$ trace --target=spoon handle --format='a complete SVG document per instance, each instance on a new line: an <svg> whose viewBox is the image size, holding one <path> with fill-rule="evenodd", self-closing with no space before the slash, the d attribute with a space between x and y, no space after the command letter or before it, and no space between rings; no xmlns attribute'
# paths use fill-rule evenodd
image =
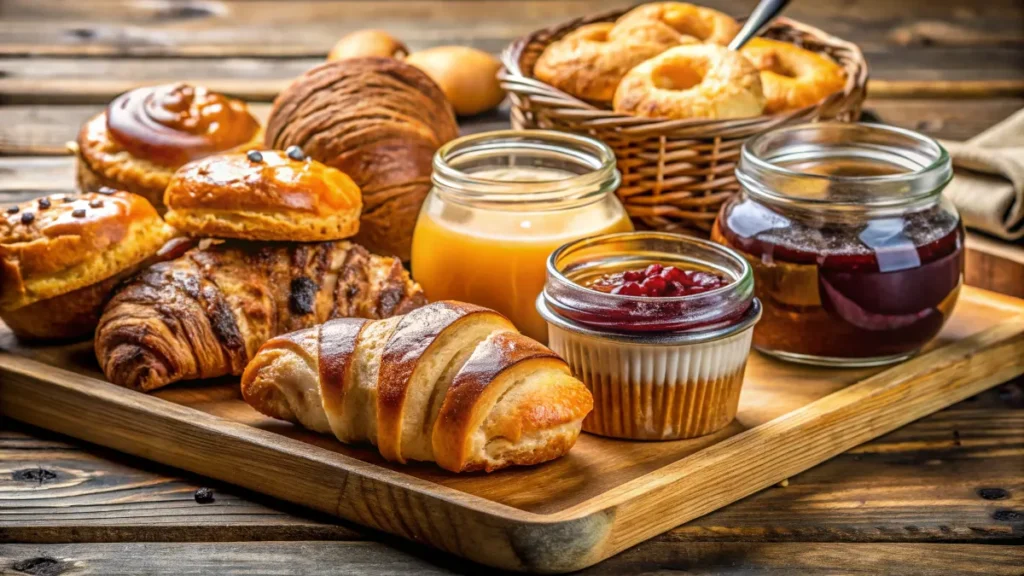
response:
<svg viewBox="0 0 1024 576"><path fill-rule="evenodd" d="M754 37L772 20L779 14L784 7L788 5L789 0L761 0L734 39L729 43L728 48L731 50L738 50L749 40Z"/></svg>

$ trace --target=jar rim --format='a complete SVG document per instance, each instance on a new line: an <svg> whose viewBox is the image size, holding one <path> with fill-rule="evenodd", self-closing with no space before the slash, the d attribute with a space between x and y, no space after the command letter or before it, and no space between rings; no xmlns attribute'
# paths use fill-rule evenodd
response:
<svg viewBox="0 0 1024 576"><path fill-rule="evenodd" d="M613 150L606 144L596 139L581 135L551 130L499 130L466 135L446 143L434 153L432 181L434 186L455 201L476 206L489 205L504 207L515 205L527 205L540 209L587 203L598 200L618 188L621 180ZM480 177L460 169L457 165L458 161L497 158L504 155L529 156L569 163L585 171L565 178L519 181ZM513 183L516 189L513 193L508 189Z"/></svg>
<svg viewBox="0 0 1024 576"><path fill-rule="evenodd" d="M767 131L747 140L742 147L736 175L745 190L759 198L778 204L801 206L812 209L867 210L902 208L936 199L952 177L952 164L949 154L937 140L914 131L889 125L866 123L818 122L782 127ZM903 160L907 170L885 175L834 175L801 171L777 164L778 156L805 154L809 160L816 146L823 148L835 141L825 144L803 143L789 151L767 155L771 146L790 139L799 140L803 133L829 134L834 140L845 139L866 156L888 154ZM828 189L829 197L811 197L789 194L782 190L788 184L799 190ZM885 138L900 139L905 147L881 144L875 140ZM863 198L863 191L871 191L867 198Z"/></svg>
<svg viewBox="0 0 1024 576"><path fill-rule="evenodd" d="M748 261L733 249L708 240L680 234L650 231L637 231L604 234L585 238L562 245L548 257L546 265L547 281L538 301L539 312L541 301L551 314L577 316L564 319L574 325L583 325L603 333L631 333L659 331L669 333L701 333L722 328L722 323L746 311L753 303L753 270ZM631 246L644 253L659 254L666 262L671 258L682 263L691 262L720 271L730 277L731 282L719 288L696 294L655 298L608 293L587 287L572 280L567 272L569 265L562 262L563 258L574 253L603 246ZM612 329L605 326L604 312L613 311L633 323L630 329ZM710 262L708 254L720 258L723 262ZM673 252L657 247L674 246ZM617 254L609 251L604 259ZM622 247L620 254L630 254Z"/></svg>

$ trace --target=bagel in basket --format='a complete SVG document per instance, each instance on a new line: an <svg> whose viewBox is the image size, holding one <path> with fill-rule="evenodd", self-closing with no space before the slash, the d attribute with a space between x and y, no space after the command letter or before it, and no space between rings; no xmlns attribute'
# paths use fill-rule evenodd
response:
<svg viewBox="0 0 1024 576"><path fill-rule="evenodd" d="M695 44L675 47L634 67L623 79L616 90L613 105L615 111L642 117L681 119L726 119L758 116L764 111L765 99L758 70L742 55L715 44Z"/></svg>
<svg viewBox="0 0 1024 576"><path fill-rule="evenodd" d="M618 28L658 24L667 25L683 36L694 38L697 42L727 45L739 31L740 27L736 20L724 13L713 9L682 2L662 2L642 5L626 13L615 22Z"/></svg>
<svg viewBox="0 0 1024 576"><path fill-rule="evenodd" d="M842 67L827 57L807 50L790 43L763 38L753 38L740 51L760 72L761 81L766 100L765 113L770 114L813 105L830 95L843 89L846 81L845 73Z"/></svg>

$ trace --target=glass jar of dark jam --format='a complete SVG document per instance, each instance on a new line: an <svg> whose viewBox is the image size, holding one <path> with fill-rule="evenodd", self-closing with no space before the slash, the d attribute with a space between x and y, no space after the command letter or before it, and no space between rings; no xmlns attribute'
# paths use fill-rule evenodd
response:
<svg viewBox="0 0 1024 576"><path fill-rule="evenodd" d="M958 212L940 193L952 176L950 158L936 141L908 130L873 124L819 123L782 128L754 137L744 145L736 172L742 191L724 205L712 230L712 239L744 254L754 270L755 293L763 305L763 318L754 331L753 346L760 351L791 361L826 365L865 366L892 363L912 355L937 334L953 310L964 275L964 231Z"/></svg>

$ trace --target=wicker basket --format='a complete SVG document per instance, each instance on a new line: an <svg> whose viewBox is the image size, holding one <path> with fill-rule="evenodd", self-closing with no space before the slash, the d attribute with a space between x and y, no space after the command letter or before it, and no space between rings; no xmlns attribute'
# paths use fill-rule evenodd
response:
<svg viewBox="0 0 1024 576"><path fill-rule="evenodd" d="M784 18L777 19L764 33L765 37L786 41L829 56L843 66L847 75L846 87L816 105L768 116L726 120L662 120L624 115L580 100L532 77L534 64L547 45L582 25L615 20L627 10L618 10L596 16L577 19L562 25L533 33L514 42L503 53L502 85L510 94L512 127L520 129L543 128L588 134L605 142L615 150L623 180L618 194L638 227L671 231L686 228L708 232L721 204L739 188L733 173L742 143L750 136L781 125L821 120L857 121L866 92L867 65L858 46L809 26Z"/></svg>

